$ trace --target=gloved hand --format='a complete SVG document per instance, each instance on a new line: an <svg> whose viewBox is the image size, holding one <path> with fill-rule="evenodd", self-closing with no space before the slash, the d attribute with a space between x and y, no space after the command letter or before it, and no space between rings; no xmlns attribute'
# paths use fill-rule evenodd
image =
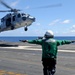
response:
<svg viewBox="0 0 75 75"><path fill-rule="evenodd" d="M70 41L73 43L75 42L75 40Z"/></svg>
<svg viewBox="0 0 75 75"><path fill-rule="evenodd" d="M28 40L19 40L22 42L28 42Z"/></svg>

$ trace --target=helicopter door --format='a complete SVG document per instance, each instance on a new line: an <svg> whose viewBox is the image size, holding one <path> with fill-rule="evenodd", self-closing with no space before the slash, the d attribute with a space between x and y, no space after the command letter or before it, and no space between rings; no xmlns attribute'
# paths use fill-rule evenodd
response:
<svg viewBox="0 0 75 75"><path fill-rule="evenodd" d="M11 25L11 17L7 19L6 20L6 25L7 27Z"/></svg>

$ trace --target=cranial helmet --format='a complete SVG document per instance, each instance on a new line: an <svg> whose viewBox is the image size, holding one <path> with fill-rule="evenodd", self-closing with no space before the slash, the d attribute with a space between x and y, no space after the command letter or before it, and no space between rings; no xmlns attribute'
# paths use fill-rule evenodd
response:
<svg viewBox="0 0 75 75"><path fill-rule="evenodd" d="M53 38L54 37L54 33L50 30L47 30L44 36L46 37L44 38L50 37L48 38Z"/></svg>

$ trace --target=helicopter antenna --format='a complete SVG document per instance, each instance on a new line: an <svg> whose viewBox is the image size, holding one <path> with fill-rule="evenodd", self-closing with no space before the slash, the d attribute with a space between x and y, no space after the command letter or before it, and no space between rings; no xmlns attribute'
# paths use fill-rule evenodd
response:
<svg viewBox="0 0 75 75"><path fill-rule="evenodd" d="M17 12L21 10L17 9L14 9L11 7L6 3L2 0L0 0L0 3L6 7L10 9L11 10L0 10L0 12Z"/></svg>

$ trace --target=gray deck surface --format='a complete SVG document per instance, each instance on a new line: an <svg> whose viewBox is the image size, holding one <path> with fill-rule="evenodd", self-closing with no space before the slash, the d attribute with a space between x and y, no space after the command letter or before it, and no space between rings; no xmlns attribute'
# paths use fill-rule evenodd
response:
<svg viewBox="0 0 75 75"><path fill-rule="evenodd" d="M43 70L42 72L43 68L41 60L42 52L43 51L38 50L34 50L18 49L12 49L11 47L15 47L13 48L20 46L30 46L29 49L31 48L31 49L35 48L33 49L41 49L41 46L32 44L24 43L22 43L18 42L20 43L15 42L17 43L7 42L0 42L0 73L1 71L1 70L6 72L6 71L8 72L12 72L16 74L13 75L18 75L17 73L19 73L19 75L23 75L21 74L30 75L43 75ZM75 44L72 44L68 45L64 45L59 47L59 50L65 50L65 51L61 51L58 52L57 64L56 73L55 75L75 75L75 50ZM5 47L9 47L11 48L3 48ZM74 52L68 52L68 51L73 51L74 51ZM67 51L67 52L64 52L66 51ZM7 75L6 73L5 75ZM11 75L10 73L9 75Z"/></svg>

